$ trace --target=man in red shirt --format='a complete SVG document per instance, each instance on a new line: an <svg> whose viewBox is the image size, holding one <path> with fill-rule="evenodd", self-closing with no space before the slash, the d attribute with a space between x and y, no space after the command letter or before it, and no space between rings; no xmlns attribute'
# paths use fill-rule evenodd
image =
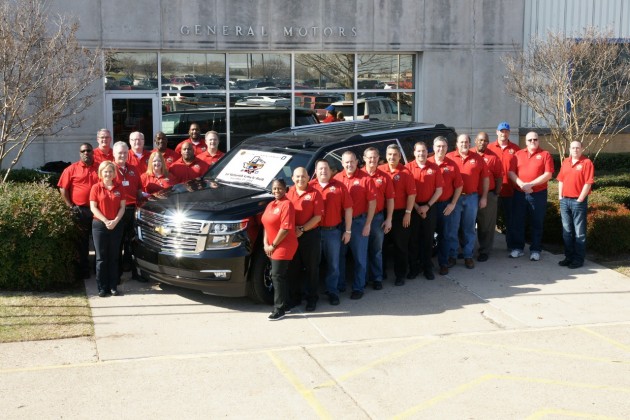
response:
<svg viewBox="0 0 630 420"><path fill-rule="evenodd" d="M324 213L320 225L322 259L326 262L327 271L325 277L326 291L331 305L339 305L338 289L340 272L339 267L340 249L343 244L347 244L350 240L352 220L352 199L344 184L332 178L332 173L329 163L325 160L318 160L315 169L316 179L310 182L311 186L321 194L324 201Z"/></svg>
<svg viewBox="0 0 630 420"><path fill-rule="evenodd" d="M289 302L291 306L299 305L302 300L302 295L305 291L306 303L305 311L310 312L315 310L318 297L319 268L321 249L321 238L319 224L324 213L324 204L321 194L308 183L309 177L305 168L299 167L294 170L292 179L295 187L289 189L287 197L293 204L295 212L295 229L298 240L298 247L297 252L289 266L288 276L290 280L289 289Z"/></svg>
<svg viewBox="0 0 630 420"><path fill-rule="evenodd" d="M166 163L167 169L176 161L181 158L181 155L177 153L173 150L168 148L168 143L166 135L161 131L157 131L154 142L155 148L152 152L159 151L163 156Z"/></svg>
<svg viewBox="0 0 630 420"><path fill-rule="evenodd" d="M584 263L587 227L588 196L594 182L594 167L591 160L582 155L582 145L578 140L570 143L570 156L563 160L558 177L558 191L560 202L560 210L563 228L563 237L565 257L559 264L574 269L581 267Z"/></svg>
<svg viewBox="0 0 630 420"><path fill-rule="evenodd" d="M326 116L325 117L322 121L322 123L325 123L336 122L337 120L335 112L335 109L333 105L329 105L329 106L325 108L326 112Z"/></svg>
<svg viewBox="0 0 630 420"><path fill-rule="evenodd" d="M386 159L387 163L377 167L382 171L391 179L394 190L394 210L392 214L392 220L391 229L385 238L393 243L394 251L394 261L395 285L400 286L404 285L409 261L409 240L411 231L410 227L411 215L415 201L416 193L416 186L413 178L407 169L400 163L401 157L400 147L396 144L390 144L386 150Z"/></svg>
<svg viewBox="0 0 630 420"><path fill-rule="evenodd" d="M220 158L224 156L224 153L218 149L220 141L219 138L219 134L215 131L208 131L205 135L205 141L207 149L206 151L196 156L204 161L210 166L216 163Z"/></svg>
<svg viewBox="0 0 630 420"><path fill-rule="evenodd" d="M343 292L346 288L345 273L346 275L345 265L346 255L349 247L351 249L354 262L354 276L351 299L356 300L363 297L367 274L367 252L372 220L375 214L377 189L373 181L365 172L358 170L358 159L353 151L345 151L342 155L342 165L345 169L333 177L344 184L352 197L353 209L350 243L341 247L340 262L339 261L340 273L339 291Z"/></svg>
<svg viewBox="0 0 630 420"><path fill-rule="evenodd" d="M148 161L150 156L150 152L144 149L145 141L143 133L137 131L130 133L129 138L130 149L128 153L128 163L133 166L135 166L140 174L145 173L147 170Z"/></svg>
<svg viewBox="0 0 630 420"><path fill-rule="evenodd" d="M384 276L383 261L383 244L384 236L391 231L394 206L395 191L390 177L384 172L378 169L379 155L379 150L373 147L368 147L364 152L365 167L362 169L373 181L377 191L376 200L376 207L374 217L371 224L368 242L368 277L373 283L373 290L381 290Z"/></svg>
<svg viewBox="0 0 630 420"><path fill-rule="evenodd" d="M142 185L139 171L135 166L128 164L129 150L125 142L120 141L115 143L113 147L114 161L117 173L115 182L120 185L123 193L126 207L122 222L123 228L123 239L121 245L121 255L119 259L119 274L122 275L123 271L127 271L131 270L133 279L140 281L147 281L138 276L134 266L134 262L132 258L132 252L131 243L134 233L133 226L137 201L142 197Z"/></svg>
<svg viewBox="0 0 630 420"><path fill-rule="evenodd" d="M90 268L88 260L89 252L89 236L91 231L93 215L90 209L89 195L92 186L98 182L98 167L94 160L92 146L88 143L84 143L80 145L80 160L67 167L62 173L57 186L66 205L71 209L74 220L78 227L79 232L79 236L77 240L78 262L77 273L80 278L90 278Z"/></svg>
<svg viewBox="0 0 630 420"><path fill-rule="evenodd" d="M181 149L183 144L187 143L191 143L194 148L194 154L199 155L206 151L206 145L205 141L201 137L201 132L198 124L194 123L190 125L189 132L189 138L179 143L175 148L175 152L181 154Z"/></svg>
<svg viewBox="0 0 630 420"><path fill-rule="evenodd" d="M439 136L434 139L433 148L435 153L433 157L428 158L428 161L433 162L440 168L444 182L442 193L436 204L437 257L440 275L447 275L450 268L456 264L457 249L459 245L458 232L459 224L458 222L461 218L461 207L459 200L463 186L462 178L457 164L447 157L448 145L447 137Z"/></svg>
<svg viewBox="0 0 630 420"><path fill-rule="evenodd" d="M530 246L530 261L539 261L542 248L543 225L546 212L547 198L547 184L553 173L554 169L553 159L548 152L540 148L538 134L532 131L526 134L527 148L515 153L516 163L509 173L509 177L516 186L514 193L512 228L513 226L513 248L510 254L510 258L517 258L524 255L525 237L525 229L526 219L530 220L532 228L532 242Z"/></svg>
<svg viewBox="0 0 630 420"><path fill-rule="evenodd" d="M196 178L202 177L207 172L209 168L208 164L194 155L194 145L190 142L184 142L181 149L182 157L171 166L169 170L181 184L183 183Z"/></svg>
<svg viewBox="0 0 630 420"><path fill-rule="evenodd" d="M507 122L501 122L498 126L496 131L497 137L497 141L489 144L488 149L498 156L501 161L503 169L503 180L498 200L498 210L502 213L506 228L506 241L508 249L513 249L514 245L511 235L511 228L514 187L508 176L510 169L514 163L515 159L514 155L520 150L520 147L509 140L510 126Z"/></svg>
<svg viewBox="0 0 630 420"><path fill-rule="evenodd" d="M415 160L408 163L406 167L412 175L415 181L417 194L411 221L412 232L410 242L410 269L407 279L416 278L423 268L426 280L433 280L435 277L433 273L432 256L433 238L436 226L437 215L434 206L442 194L443 188L443 178L439 167L434 163L428 161L428 150L425 142L419 142L414 145L414 152Z"/></svg>
<svg viewBox="0 0 630 420"><path fill-rule="evenodd" d="M454 220L455 224L462 233L461 247L466 267L470 269L474 268L473 252L477 239L475 228L478 209L486 207L489 182L488 178L489 174L484 161L482 157L470 150L470 137L466 134L460 134L457 139L457 149L447 155L451 160L457 164L463 181L463 188L460 198L458 202L461 207L460 220ZM481 188L481 196L477 193Z"/></svg>
<svg viewBox="0 0 630 420"><path fill-rule="evenodd" d="M481 262L487 261L490 253L493 248L494 235L496 228L497 205L502 186L503 174L503 166L501 161L498 156L488 149L489 139L487 133L479 132L475 140L476 148L471 149L483 158L489 173L489 182L487 200L487 204L485 208L479 208L477 215L477 233L479 246L477 260ZM482 194L482 185L477 193Z"/></svg>
<svg viewBox="0 0 630 420"><path fill-rule="evenodd" d="M104 161L114 161L113 152L111 146L112 138L109 130L102 127L97 133L97 141L98 147L94 151L94 160L97 166Z"/></svg>

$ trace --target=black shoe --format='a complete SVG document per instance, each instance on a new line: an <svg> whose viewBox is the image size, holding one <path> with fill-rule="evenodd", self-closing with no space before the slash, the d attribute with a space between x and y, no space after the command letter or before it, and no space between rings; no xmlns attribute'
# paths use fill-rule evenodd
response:
<svg viewBox="0 0 630 420"><path fill-rule="evenodd" d="M434 280L435 278L434 274L432 270L425 270L424 273L425 278L428 280Z"/></svg>
<svg viewBox="0 0 630 420"><path fill-rule="evenodd" d="M335 306L340 304L339 297L335 294L333 293L329 293L328 296L330 305L331 305Z"/></svg>
<svg viewBox="0 0 630 420"><path fill-rule="evenodd" d="M571 260L567 258L564 259L558 262L558 265L561 266L566 267L570 266L571 262Z"/></svg>
<svg viewBox="0 0 630 420"><path fill-rule="evenodd" d="M413 270L412 272L411 270L407 276L407 279L414 279L418 276L419 272L420 271Z"/></svg>
<svg viewBox="0 0 630 420"><path fill-rule="evenodd" d="M112 289L111 291L111 295L114 296L122 296L122 292L121 292L116 289Z"/></svg>
<svg viewBox="0 0 630 420"><path fill-rule="evenodd" d="M405 279L401 277L397 278L396 278L394 283L396 287L397 286L401 286L405 284Z"/></svg>
<svg viewBox="0 0 630 420"><path fill-rule="evenodd" d="M338 287L338 291L341 293L344 293L346 291L346 287L347 286L343 285Z"/></svg>
<svg viewBox="0 0 630 420"><path fill-rule="evenodd" d="M99 291L98 294L99 297L105 297L107 296L107 292L103 290L101 291Z"/></svg>
<svg viewBox="0 0 630 420"><path fill-rule="evenodd" d="M447 267L450 268L451 268L456 265L456 259L452 257L450 257L448 258Z"/></svg>
<svg viewBox="0 0 630 420"><path fill-rule="evenodd" d="M376 290L382 290L383 286L381 281L375 281L373 284L373 289Z"/></svg>
<svg viewBox="0 0 630 420"><path fill-rule="evenodd" d="M439 273L441 275L447 275L449 273L449 269L445 264L444 266L440 266Z"/></svg>
<svg viewBox="0 0 630 420"><path fill-rule="evenodd" d="M273 321L279 320L285 317L285 312L282 310L276 310L268 316L268 320Z"/></svg>
<svg viewBox="0 0 630 420"><path fill-rule="evenodd" d="M353 291L350 298L353 300L358 300L362 298L364 293L360 291L355 291L357 290Z"/></svg>
<svg viewBox="0 0 630 420"><path fill-rule="evenodd" d="M489 255L485 253L482 253L478 255L477 260L477 261L482 262L488 261Z"/></svg>
<svg viewBox="0 0 630 420"><path fill-rule="evenodd" d="M307 312L311 312L315 310L316 308L316 301L314 300L310 300L312 301L307 301L305 308L305 309Z"/></svg>
<svg viewBox="0 0 630 420"><path fill-rule="evenodd" d="M573 262L571 262L568 266L569 269L575 269L579 268L583 266L583 263Z"/></svg>

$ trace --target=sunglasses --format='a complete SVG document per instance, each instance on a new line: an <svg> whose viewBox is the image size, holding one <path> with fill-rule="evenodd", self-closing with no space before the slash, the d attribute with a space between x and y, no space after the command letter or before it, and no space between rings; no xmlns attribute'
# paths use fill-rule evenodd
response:
<svg viewBox="0 0 630 420"><path fill-rule="evenodd" d="M91 149L83 149L85 150L80 150L80 153L91 153L94 151Z"/></svg>
<svg viewBox="0 0 630 420"><path fill-rule="evenodd" d="M525 141L530 142L534 142L540 140L537 138L533 138L535 139L528 139Z"/></svg>

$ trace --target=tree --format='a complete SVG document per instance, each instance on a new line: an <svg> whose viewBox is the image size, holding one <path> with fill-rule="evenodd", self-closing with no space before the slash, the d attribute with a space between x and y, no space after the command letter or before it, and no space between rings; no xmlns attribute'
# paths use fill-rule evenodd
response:
<svg viewBox="0 0 630 420"><path fill-rule="evenodd" d="M76 127L82 119L80 113L90 105L99 91L90 85L99 80L103 80L102 52L97 49L90 50L79 45L76 36L79 26L77 22L64 16L50 16L47 2L35 0L0 0L0 166L11 155L4 178L0 179L0 184L6 180L10 171L37 137L55 135L70 127Z"/></svg>
<svg viewBox="0 0 630 420"><path fill-rule="evenodd" d="M502 57L507 70L506 81L506 91L535 112L536 118L526 124L535 127L547 127L551 133L551 145L561 156L565 156L571 141L581 141L585 150L594 153L594 159L612 138L630 125L630 56L628 46L613 38L610 33L605 33L593 28L586 28L583 33L573 37L558 33L549 32L546 37L533 39L522 52Z"/></svg>

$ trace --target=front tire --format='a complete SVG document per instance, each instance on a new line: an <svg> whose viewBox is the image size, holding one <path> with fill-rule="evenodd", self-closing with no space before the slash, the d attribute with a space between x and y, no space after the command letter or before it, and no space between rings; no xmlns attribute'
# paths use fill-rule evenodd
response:
<svg viewBox="0 0 630 420"><path fill-rule="evenodd" d="M248 294L250 298L257 302L272 305L274 300L274 289L271 277L271 263L261 246L257 246L252 256L252 260L248 276Z"/></svg>

